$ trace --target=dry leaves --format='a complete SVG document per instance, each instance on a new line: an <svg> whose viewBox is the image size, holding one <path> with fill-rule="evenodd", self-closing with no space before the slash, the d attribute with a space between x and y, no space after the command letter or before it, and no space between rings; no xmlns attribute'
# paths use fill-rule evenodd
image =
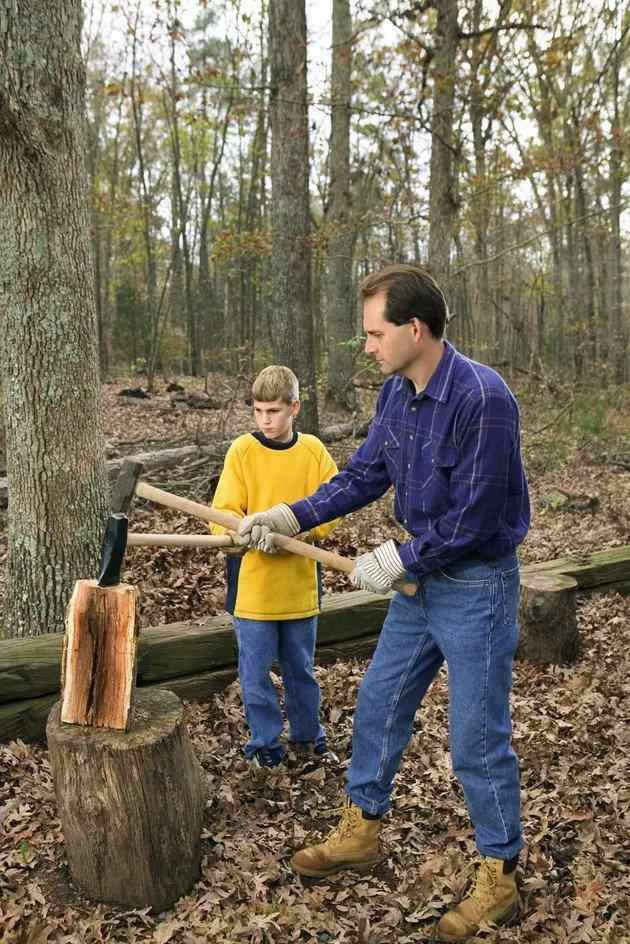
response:
<svg viewBox="0 0 630 944"><path fill-rule="evenodd" d="M237 684L207 704L189 706L189 723L194 746L206 774L209 798L203 837L204 855L201 880L170 912L157 916L90 903L77 895L68 877L46 751L17 742L0 747L0 941L4 944L60 944L153 942L157 944L282 944L293 941L308 944L415 944L424 938L438 915L462 894L475 849L463 798L449 768L445 675L441 675L424 702L396 784L395 806L384 827L387 858L371 876L344 874L326 882L302 882L288 869L289 854L312 836L320 837L337 819L333 811L341 800L342 770L295 764L279 771L253 771L242 761L243 719ZM630 687L627 659L630 648L630 599L611 594L582 599L578 613L584 651L575 667L545 667L517 664L514 685L515 745L521 760L527 850L522 855L523 916L519 926L479 936L497 942L626 944L630 939ZM605 465L601 443L585 443L574 427L549 428L547 441L528 440L528 426L541 428L554 405L524 398L524 444L537 516L522 555L530 561L630 542L628 520L630 473L621 465ZM141 588L144 624L198 618L221 610L223 590L221 557L199 551L129 550L127 577ZM193 428L210 437L222 424L227 437L248 428L248 411L234 400L227 417L176 408L121 404L114 386L104 393L112 453L145 449L147 439L191 441ZM324 718L333 747L346 759L357 687L366 663L349 662L319 669ZM350 518L335 533L334 544L351 555L393 534L390 504L388 499ZM204 530L184 517L139 505L133 513L133 530ZM577 512L546 506L543 497L558 490L598 497L597 510ZM180 469L171 487L199 498L200 479ZM346 578L327 572L326 586L342 590ZM355 446L344 442L331 448L340 462Z"/></svg>

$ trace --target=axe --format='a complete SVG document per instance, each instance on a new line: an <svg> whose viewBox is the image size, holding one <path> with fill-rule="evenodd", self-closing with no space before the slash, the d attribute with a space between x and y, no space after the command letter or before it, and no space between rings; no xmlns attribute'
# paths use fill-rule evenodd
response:
<svg viewBox="0 0 630 944"><path fill-rule="evenodd" d="M150 501L185 513L210 523L216 523L232 531L237 531L240 523L239 517L178 496L138 480L135 490L136 495ZM354 568L354 561L337 554L284 535L273 534L274 545L284 550L316 561L326 566L349 574ZM409 596L413 596L417 590L417 584L402 579L394 584L394 588Z"/></svg>
<svg viewBox="0 0 630 944"><path fill-rule="evenodd" d="M128 540L128 518L127 513L143 468L143 463L124 461L112 493L111 502L112 511L108 517L102 544L98 579L96 584L100 587L110 587L119 584L121 571Z"/></svg>

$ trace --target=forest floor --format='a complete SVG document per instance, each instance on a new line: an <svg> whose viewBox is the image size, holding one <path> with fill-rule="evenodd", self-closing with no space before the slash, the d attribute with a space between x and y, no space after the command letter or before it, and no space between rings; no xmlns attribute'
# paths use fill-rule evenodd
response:
<svg viewBox="0 0 630 944"><path fill-rule="evenodd" d="M292 851L334 824L342 795L342 768L347 762L356 689L367 663L355 660L319 668L325 722L341 768L297 764L272 772L249 769L240 756L244 732L239 690L236 683L204 704L187 707L193 745L206 774L209 790L201 879L173 909L159 916L90 903L77 892L70 880L54 801L47 751L18 741L0 748L0 942L8 944L62 944L146 942L183 944L298 941L307 944L404 944L425 940L436 917L460 895L475 848L460 789L449 770L445 676L441 674L425 700L395 785L394 808L383 826L386 860L370 875L342 874L325 882L301 881L287 867ZM630 924L630 597L599 593L580 598L578 616L582 646L579 660L571 667L543 667L517 662L514 683L514 744L521 760L526 848L521 855L523 912L519 926L479 935L479 941L629 944ZM523 443L535 519L520 556L524 563L630 544L630 390L617 388L596 391L528 383L526 377L511 378L523 413ZM172 403L162 384L151 401L118 396L123 386L138 385L139 378L123 378L102 388L109 457L178 445L229 439L253 426L243 395L225 376L211 376L208 388L219 409L203 411ZM201 619L221 611L224 591L222 555L212 552L134 548L128 550L125 578L140 589L142 625ZM397 533L389 497L341 523L327 546L352 556ZM200 501L210 501L218 469L192 462L150 480ZM203 524L137 501L130 514L134 531L204 531ZM328 447L341 466L358 443L349 438ZM345 576L326 572L325 589L339 591L348 587ZM375 392L362 392L361 414L369 417ZM0 581L4 581L6 535L0 535ZM203 383L179 378L187 391L203 391ZM322 428L348 418L324 412Z"/></svg>

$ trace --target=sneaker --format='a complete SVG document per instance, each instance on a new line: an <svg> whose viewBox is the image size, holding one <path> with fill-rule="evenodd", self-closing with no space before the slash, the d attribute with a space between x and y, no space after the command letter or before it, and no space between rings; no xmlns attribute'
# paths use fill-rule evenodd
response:
<svg viewBox="0 0 630 944"><path fill-rule="evenodd" d="M518 915L520 903L516 882L516 872L517 858L505 860L483 857L478 867L475 881L469 895L454 908L443 916L434 929L433 940L450 944L467 941L474 937L482 924L505 925Z"/></svg>
<svg viewBox="0 0 630 944"><path fill-rule="evenodd" d="M347 868L359 871L368 871L382 859L379 841L381 819L365 819L361 809L348 799L341 811L341 820L323 843L311 846L297 852L292 858L290 864L294 871L301 875L313 877L325 877Z"/></svg>
<svg viewBox="0 0 630 944"><path fill-rule="evenodd" d="M280 765L284 759L284 754L268 748L258 748L251 756L247 758L252 765L259 768L274 768Z"/></svg>
<svg viewBox="0 0 630 944"><path fill-rule="evenodd" d="M339 758L328 746L326 738L315 743L311 742L289 741L289 747L302 762L307 762L313 759L320 762L339 764Z"/></svg>

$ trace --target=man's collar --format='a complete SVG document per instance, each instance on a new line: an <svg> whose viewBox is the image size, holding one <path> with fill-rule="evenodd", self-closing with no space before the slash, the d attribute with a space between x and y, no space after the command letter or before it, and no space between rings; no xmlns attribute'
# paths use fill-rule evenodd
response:
<svg viewBox="0 0 630 944"><path fill-rule="evenodd" d="M426 387L418 395L412 381L407 378L400 377L400 389L406 390L412 398L417 395L427 396L442 403L447 401L451 390L454 364L457 353L455 349L448 341L443 340L444 350L439 362Z"/></svg>

